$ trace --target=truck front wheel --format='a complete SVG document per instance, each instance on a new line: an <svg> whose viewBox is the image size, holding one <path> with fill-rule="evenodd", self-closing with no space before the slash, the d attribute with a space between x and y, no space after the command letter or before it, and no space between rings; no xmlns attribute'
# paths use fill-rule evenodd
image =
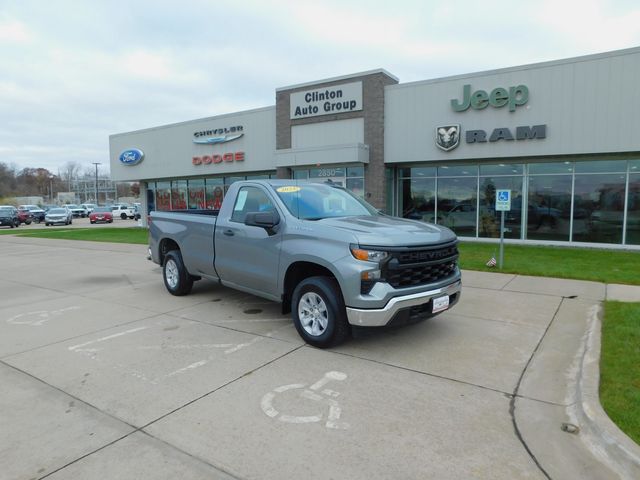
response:
<svg viewBox="0 0 640 480"><path fill-rule="evenodd" d="M299 283L292 294L292 313L294 324L299 334L307 343L320 348L335 346L346 340L350 333L350 328L346 318L346 312L340 288L336 280L329 277L310 277Z"/></svg>
<svg viewBox="0 0 640 480"><path fill-rule="evenodd" d="M172 250L166 253L163 266L163 277L165 286L170 293L176 296L182 296L187 294L191 291L193 284L193 279L189 274L185 268L181 254L179 250Z"/></svg>

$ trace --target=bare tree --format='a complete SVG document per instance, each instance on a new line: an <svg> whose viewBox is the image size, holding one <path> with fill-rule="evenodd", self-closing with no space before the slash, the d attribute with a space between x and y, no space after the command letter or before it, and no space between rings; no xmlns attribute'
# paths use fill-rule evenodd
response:
<svg viewBox="0 0 640 480"><path fill-rule="evenodd" d="M80 171L81 165L74 161L67 161L61 168L59 172L60 178L67 183L68 191L71 191L71 183L78 175Z"/></svg>

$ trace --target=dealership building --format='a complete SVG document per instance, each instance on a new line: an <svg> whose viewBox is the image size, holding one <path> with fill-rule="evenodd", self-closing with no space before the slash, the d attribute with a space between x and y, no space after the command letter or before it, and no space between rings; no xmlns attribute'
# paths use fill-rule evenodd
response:
<svg viewBox="0 0 640 480"><path fill-rule="evenodd" d="M640 247L640 47L588 56L402 84L397 77L382 69L278 88L275 92L275 106L200 119L109 136L112 180L140 182L144 210L216 209L233 181L270 178L337 182L389 214L446 225L463 238L486 239L499 237L500 212L496 212L496 192L507 188L511 194L511 210L505 213L505 237L526 242Z"/></svg>

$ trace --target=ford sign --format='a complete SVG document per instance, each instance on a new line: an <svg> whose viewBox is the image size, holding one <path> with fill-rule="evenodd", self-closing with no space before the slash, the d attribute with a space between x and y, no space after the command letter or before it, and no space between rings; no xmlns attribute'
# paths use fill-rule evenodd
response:
<svg viewBox="0 0 640 480"><path fill-rule="evenodd" d="M122 152L119 157L119 160L122 164L131 166L139 163L144 159L144 154L141 150L137 149L130 149Z"/></svg>

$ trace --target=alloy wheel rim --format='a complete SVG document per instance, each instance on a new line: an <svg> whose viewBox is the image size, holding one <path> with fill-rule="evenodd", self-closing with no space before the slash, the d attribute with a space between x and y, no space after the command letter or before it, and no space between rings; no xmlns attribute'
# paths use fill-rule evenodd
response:
<svg viewBox="0 0 640 480"><path fill-rule="evenodd" d="M329 314L326 304L321 296L313 292L306 292L301 298L298 304L298 315L301 324L306 333L315 337L322 335L326 330L329 319Z"/></svg>
<svg viewBox="0 0 640 480"><path fill-rule="evenodd" d="M169 286L173 289L177 287L178 281L178 269L176 264L174 260L171 259L167 261L165 269L165 277Z"/></svg>

